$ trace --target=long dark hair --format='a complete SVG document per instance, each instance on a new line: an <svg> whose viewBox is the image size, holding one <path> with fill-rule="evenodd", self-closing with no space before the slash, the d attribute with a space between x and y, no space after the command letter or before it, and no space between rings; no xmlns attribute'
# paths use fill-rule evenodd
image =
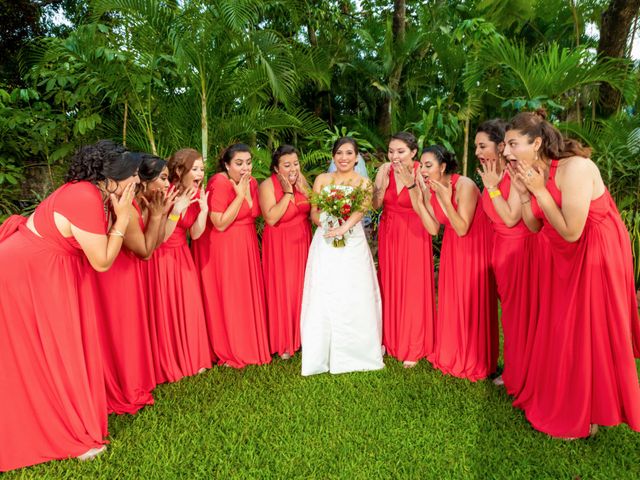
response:
<svg viewBox="0 0 640 480"><path fill-rule="evenodd" d="M142 160L139 155L129 152L125 147L110 140L102 140L93 144L80 147L71 158L71 163L65 178L66 182L88 181L94 184L109 179L116 181L121 181L134 175Z"/></svg>
<svg viewBox="0 0 640 480"><path fill-rule="evenodd" d="M423 148L421 155L423 155L426 153L432 153L436 159L439 164L445 164L445 169L444 173L448 174L452 173L456 171L458 166L456 158L455 153L447 150L444 146L438 145L432 145Z"/></svg>
<svg viewBox="0 0 640 480"><path fill-rule="evenodd" d="M584 146L579 142L575 140L563 137L559 130L546 120L547 116L545 109L539 109L534 112L522 112L516 115L507 125L506 130L516 130L527 136L531 143L539 136L542 140L540 151L547 159L560 159L575 156L590 157L592 152L590 148Z"/></svg>

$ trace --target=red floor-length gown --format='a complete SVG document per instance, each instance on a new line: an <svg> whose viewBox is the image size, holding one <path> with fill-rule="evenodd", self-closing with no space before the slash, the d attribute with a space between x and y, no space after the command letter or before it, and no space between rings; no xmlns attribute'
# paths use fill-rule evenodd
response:
<svg viewBox="0 0 640 480"><path fill-rule="evenodd" d="M157 383L174 382L186 376L194 375L204 368L210 368L212 363L211 350L209 346L200 285L197 270L187 243L187 232L196 220L200 211L199 203L193 203L181 216L171 236L153 253L146 266L148 277L148 302L151 342Z"/></svg>
<svg viewBox="0 0 640 480"><path fill-rule="evenodd" d="M504 368L502 374L505 388L510 395L515 395L521 390L528 364L528 358L535 329L539 299L537 235L529 230L522 220L512 227L508 227L497 213L488 191L485 189L482 195L482 204L494 230L492 257L492 261L502 313L501 318L503 333L503 354ZM506 171L498 187L506 202L511 192L511 177Z"/></svg>
<svg viewBox="0 0 640 480"><path fill-rule="evenodd" d="M438 312L435 331L434 352L428 357L433 365L444 373L474 381L486 378L496 370L498 351L497 299L495 281L491 267L491 255L493 244L492 228L479 198L471 225L466 235L461 237L455 232L432 190L430 201L437 219L445 227L441 251L438 290ZM457 210L457 203L455 199L457 183L460 176L453 173L451 180L453 189L452 200L453 205Z"/></svg>
<svg viewBox="0 0 640 480"><path fill-rule="evenodd" d="M54 212L61 214L77 227L93 234L106 234L106 219L101 194L95 186L87 182L64 184L35 208L34 223L38 237L23 224L18 230L0 243L0 440L0 471L6 471L55 459L74 457L103 445L107 432L107 411L102 360L95 315L95 284L89 263L75 238L64 238L55 226ZM10 224L15 229L15 216Z"/></svg>
<svg viewBox="0 0 640 480"><path fill-rule="evenodd" d="M540 288L549 294L541 309L531 361L525 387L514 403L525 411L526 417L536 429L553 436L569 438L588 436L590 424L609 426L626 423L634 430L640 431L640 389L634 355L634 335L640 327L634 286L630 240L612 197L607 190L603 195L592 201L582 236L575 242L566 242L549 223L532 196L532 207L535 216L543 220L542 234L547 240L550 253L543 272ZM551 165L547 189L559 207L563 196L554 182L558 161L554 160Z"/></svg>
<svg viewBox="0 0 640 480"><path fill-rule="evenodd" d="M206 316L210 340L219 363L238 368L251 364L265 364L271 361L269 349L263 277L254 218L260 215L257 193L257 181L252 177L250 184L252 207L244 199L236 219L223 231L216 230L209 219L204 235L194 245L194 255L200 272ZM232 183L224 174L218 173L210 179L207 187L210 212L224 212L236 196Z"/></svg>
<svg viewBox="0 0 640 480"><path fill-rule="evenodd" d="M148 313L146 298L147 292L143 268L143 261L130 251L123 247L110 269L106 272L96 273L98 285L98 324L103 355L108 408L109 413L124 414L135 414L140 408L154 403L152 392L156 385L149 330ZM140 226L144 232L144 225L139 206L134 202L134 206L138 212Z"/></svg>
<svg viewBox="0 0 640 480"><path fill-rule="evenodd" d="M389 354L401 361L417 361L433 352L433 348L436 311L432 238L423 225L421 219L412 207L409 191L404 187L398 195L394 174L390 173L389 185L384 196L382 217L379 225L378 238L379 280L382 299L383 317L383 344ZM414 172L420 165L414 161Z"/></svg>
<svg viewBox="0 0 640 480"><path fill-rule="evenodd" d="M310 205L308 198L299 191L294 189L295 204L290 201L284 215L273 227L265 223L262 239L262 261L265 285L270 352L278 355L295 353L300 347L300 315L306 264L311 240L311 231L309 219ZM284 194L280 183L276 175L272 175L269 180L273 183L276 203L280 201Z"/></svg>

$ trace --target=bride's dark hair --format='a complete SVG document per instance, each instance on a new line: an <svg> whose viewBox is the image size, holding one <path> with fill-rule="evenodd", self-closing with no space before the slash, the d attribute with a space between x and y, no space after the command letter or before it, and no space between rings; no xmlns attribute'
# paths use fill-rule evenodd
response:
<svg viewBox="0 0 640 480"><path fill-rule="evenodd" d="M355 139L351 137L346 136L344 137L338 138L334 143L332 149L332 155L335 155L340 147L346 144L351 144L354 148L356 155L359 153L358 145Z"/></svg>

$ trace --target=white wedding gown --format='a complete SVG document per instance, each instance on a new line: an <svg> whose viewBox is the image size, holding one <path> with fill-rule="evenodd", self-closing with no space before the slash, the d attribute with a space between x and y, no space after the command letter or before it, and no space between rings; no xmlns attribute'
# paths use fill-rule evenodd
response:
<svg viewBox="0 0 640 480"><path fill-rule="evenodd" d="M333 247L330 240L323 237L324 232L321 226L317 229L310 247L305 276L301 315L302 375L306 376L325 372L340 373L382 369L384 365L381 350L382 332L381 299L374 264L361 221L354 228L344 247Z"/></svg>

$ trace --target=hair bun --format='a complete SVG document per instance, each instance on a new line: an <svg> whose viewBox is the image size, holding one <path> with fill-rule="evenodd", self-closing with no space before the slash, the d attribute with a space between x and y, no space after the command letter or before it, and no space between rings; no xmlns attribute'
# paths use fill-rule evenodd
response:
<svg viewBox="0 0 640 480"><path fill-rule="evenodd" d="M542 107L537 109L532 113L535 115L539 117L543 120L547 120L547 110Z"/></svg>

